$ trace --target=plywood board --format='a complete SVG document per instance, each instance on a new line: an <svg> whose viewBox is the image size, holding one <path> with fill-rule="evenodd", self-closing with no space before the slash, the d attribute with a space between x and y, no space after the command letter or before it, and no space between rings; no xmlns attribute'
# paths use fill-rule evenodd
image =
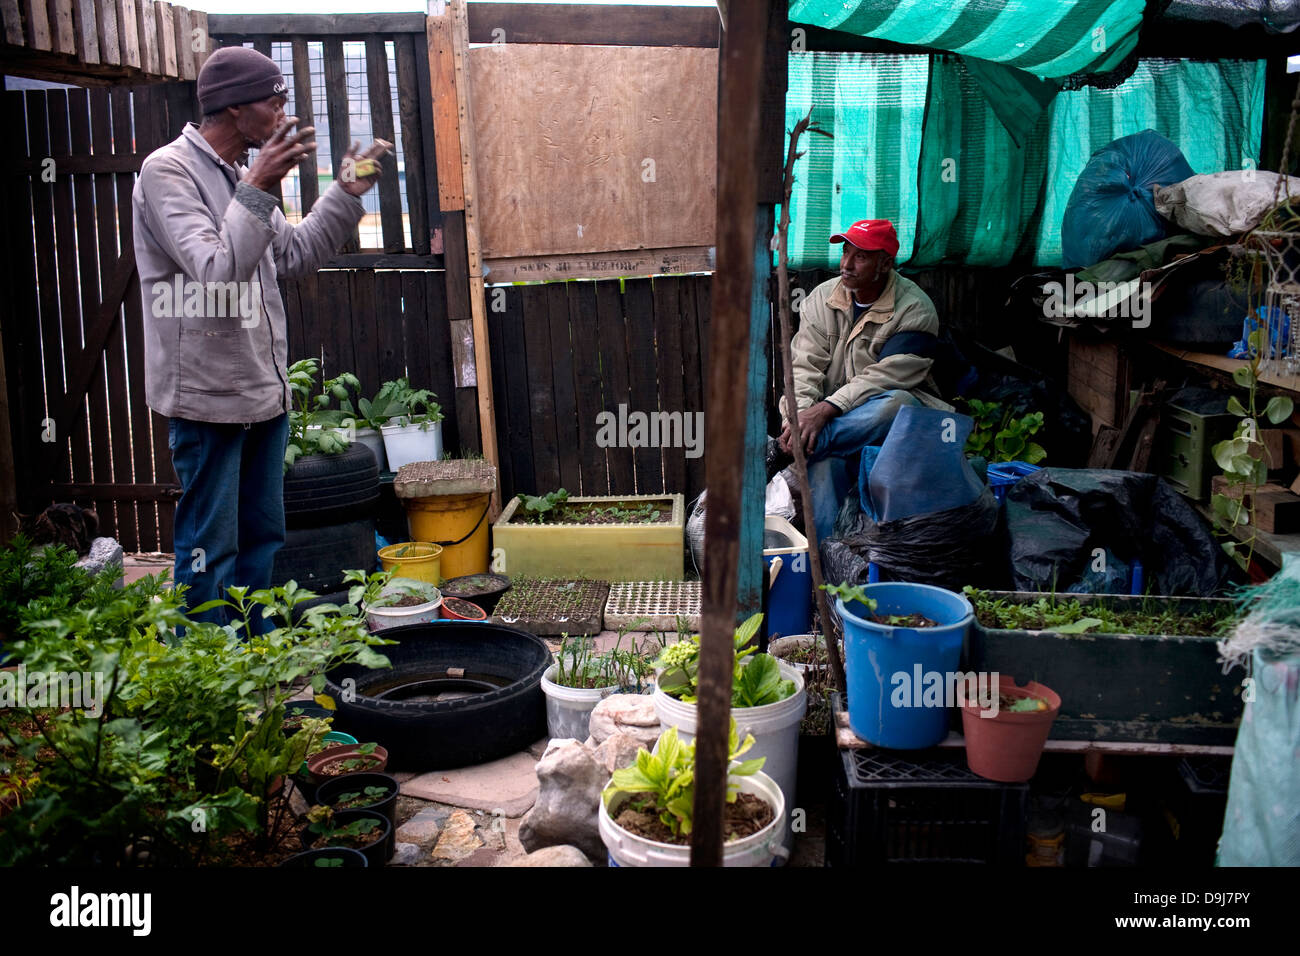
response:
<svg viewBox="0 0 1300 956"><path fill-rule="evenodd" d="M506 43L473 48L469 52L474 148L483 257L502 258L713 245L715 215L717 50L695 48L609 47Z"/></svg>

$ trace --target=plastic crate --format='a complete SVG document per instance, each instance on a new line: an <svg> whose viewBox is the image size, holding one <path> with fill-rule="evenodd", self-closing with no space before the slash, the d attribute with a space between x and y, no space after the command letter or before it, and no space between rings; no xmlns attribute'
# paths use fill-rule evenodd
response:
<svg viewBox="0 0 1300 956"><path fill-rule="evenodd" d="M1163 813L1174 848L1174 858L1181 866L1208 867L1213 865L1224 818L1231 767L1231 757L1189 756L1180 760L1163 802Z"/></svg>
<svg viewBox="0 0 1300 956"><path fill-rule="evenodd" d="M1197 500L1206 500L1210 494L1212 477L1218 470L1213 461L1212 448L1218 442L1231 438L1240 418L1230 413L1197 413L1170 403L1163 410L1149 469L1166 479L1186 495Z"/></svg>
<svg viewBox="0 0 1300 956"><path fill-rule="evenodd" d="M988 464L987 472L988 484L998 502L1003 502L1009 489L1022 478L1041 469L1041 466L1018 461L1005 462Z"/></svg>
<svg viewBox="0 0 1300 956"><path fill-rule="evenodd" d="M995 863L1015 866L1024 865L1025 828L1029 791L1027 784L1003 784L981 778L966 768L963 751L900 752L874 749L842 750L837 751L835 782L827 808L826 859L827 866L862 866L892 863ZM840 709L838 695L833 695L833 708Z"/></svg>

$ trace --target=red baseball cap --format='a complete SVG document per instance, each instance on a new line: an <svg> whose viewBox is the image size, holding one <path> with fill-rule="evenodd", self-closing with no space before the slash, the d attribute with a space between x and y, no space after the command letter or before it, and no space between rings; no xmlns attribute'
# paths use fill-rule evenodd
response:
<svg viewBox="0 0 1300 956"><path fill-rule="evenodd" d="M899 248L899 243L894 226L889 220L879 219L869 219L856 222L848 229L829 238L830 243L847 242L860 249L868 251L880 250L888 252L891 256L895 256Z"/></svg>

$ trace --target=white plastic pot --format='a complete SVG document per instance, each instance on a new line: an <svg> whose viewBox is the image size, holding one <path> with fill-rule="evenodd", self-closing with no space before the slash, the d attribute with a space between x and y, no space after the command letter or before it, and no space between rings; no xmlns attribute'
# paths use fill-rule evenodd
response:
<svg viewBox="0 0 1300 956"><path fill-rule="evenodd" d="M810 670L819 671L827 668L829 664L809 664L787 660L786 655L795 652L798 648L811 646L815 639L820 646L825 646L825 638L819 635L800 634L781 637L771 641L768 646L768 652L782 663L787 664L797 670L802 674L807 674Z"/></svg>
<svg viewBox="0 0 1300 956"><path fill-rule="evenodd" d="M796 686L795 695L776 703L752 708L732 707L731 712L740 741L748 734L754 735L755 743L742 759L767 758L761 773L772 778L781 789L785 806L795 806L800 721L806 712L807 700L803 675L787 662L777 661L781 678L793 680ZM693 740L698 720L697 704L681 702L656 688L653 698L662 731L675 725L683 742ZM788 852L792 845L792 833L788 818L781 829L783 846Z"/></svg>
<svg viewBox="0 0 1300 956"><path fill-rule="evenodd" d="M367 622L372 632L408 624L427 623L441 619L442 596L440 590L424 582L409 581L410 584L419 585L422 592L436 595L433 599L421 604L401 607L389 606L366 607ZM393 593L392 583L380 595ZM405 579L394 579L395 583Z"/></svg>
<svg viewBox="0 0 1300 956"><path fill-rule="evenodd" d="M771 804L774 811L774 819L760 831L742 839L723 844L723 867L770 867L784 862L790 853L783 843L783 821L786 816L786 804L781 790L765 772L759 772L752 775L735 778L740 791L757 795ZM608 865L623 867L685 867L690 865L690 846L660 843L637 836L616 825L601 796L598 823L600 834L608 853ZM616 815L630 795L622 794L613 799L613 811Z"/></svg>
<svg viewBox="0 0 1300 956"><path fill-rule="evenodd" d="M355 438L357 442L369 448L375 456L380 472L388 471L384 440L379 430L368 427L356 429Z"/></svg>
<svg viewBox="0 0 1300 956"><path fill-rule="evenodd" d="M589 724L592 711L602 699L618 692L619 686L612 686L588 689L567 687L554 683L559 665L555 662L543 674L541 684L546 700L548 732L551 739L571 738L583 742L589 735Z"/></svg>
<svg viewBox="0 0 1300 956"><path fill-rule="evenodd" d="M412 462L440 460L442 453L442 436L441 421L430 425L394 423L382 426L381 430L387 458L388 470L396 472L404 465Z"/></svg>

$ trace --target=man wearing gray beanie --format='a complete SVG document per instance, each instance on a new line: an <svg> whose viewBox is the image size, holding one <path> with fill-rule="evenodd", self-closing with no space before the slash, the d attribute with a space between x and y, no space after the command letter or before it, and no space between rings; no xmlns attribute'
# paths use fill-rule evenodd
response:
<svg viewBox="0 0 1300 956"><path fill-rule="evenodd" d="M285 116L287 84L275 62L250 48L228 47L217 50L205 63L196 82L203 122L188 124L179 138L146 157L133 192L134 244L144 306L146 397L151 408L169 419L169 446L182 489L174 519L175 581L188 587L189 608L226 596L227 587L269 588L275 554L284 542L283 471L291 396L288 384L286 320L276 278L313 272L348 239L365 210L360 197L378 181L380 160L392 146L379 139L362 154L356 142L347 151L335 180L297 226L289 225L271 190L316 147L312 127L292 131L298 118ZM216 607L193 618L230 624L228 608ZM273 626L258 615L252 625L255 634ZM246 166L249 148L259 150L251 166Z"/></svg>

